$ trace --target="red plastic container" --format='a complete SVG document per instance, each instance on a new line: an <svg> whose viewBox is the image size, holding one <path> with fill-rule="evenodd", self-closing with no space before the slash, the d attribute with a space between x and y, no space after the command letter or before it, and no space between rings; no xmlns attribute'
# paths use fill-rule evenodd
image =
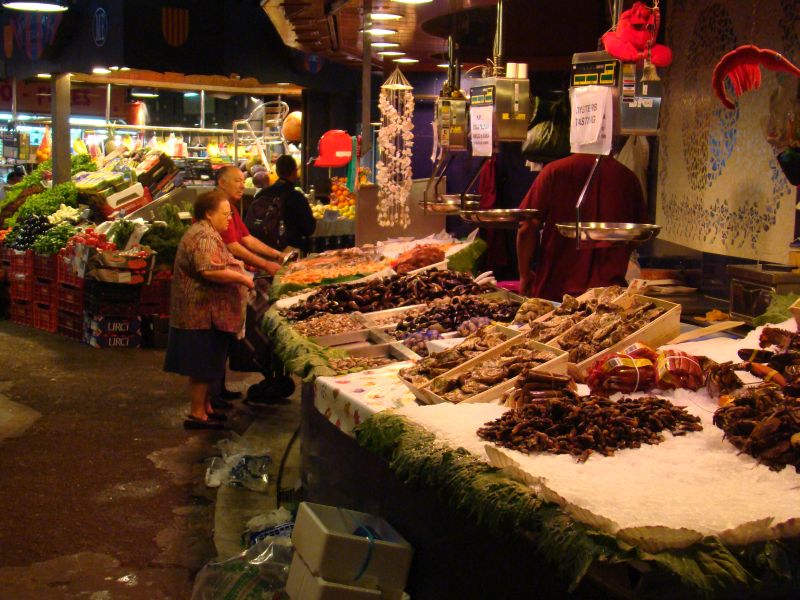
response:
<svg viewBox="0 0 800 600"><path fill-rule="evenodd" d="M171 287L172 283L172 279L153 279L150 285L142 285L141 296L141 314L164 315L168 315L170 311Z"/></svg>
<svg viewBox="0 0 800 600"><path fill-rule="evenodd" d="M84 310L83 295L83 289L70 286L66 284L58 284L56 294L58 307L60 311L76 315L82 315Z"/></svg>
<svg viewBox="0 0 800 600"><path fill-rule="evenodd" d="M8 266L10 263L10 255L11 249L4 245L0 245L0 265Z"/></svg>
<svg viewBox="0 0 800 600"><path fill-rule="evenodd" d="M33 282L32 286L33 290L32 299L34 303L52 304L56 304L57 300L57 294L56 285L53 281L36 279Z"/></svg>
<svg viewBox="0 0 800 600"><path fill-rule="evenodd" d="M82 315L67 313L60 310L58 312L58 333L67 337L78 340L82 340L83 336L83 317Z"/></svg>
<svg viewBox="0 0 800 600"><path fill-rule="evenodd" d="M9 296L13 300L29 302L33 300L33 280L31 276L10 272L9 280L10 284Z"/></svg>
<svg viewBox="0 0 800 600"><path fill-rule="evenodd" d="M10 305L10 320L15 323L28 326L32 326L32 308L30 302L13 300Z"/></svg>
<svg viewBox="0 0 800 600"><path fill-rule="evenodd" d="M56 258L56 279L59 284L67 284L75 288L82 289L84 285L84 279L79 277L72 272L71 260L69 257L59 254Z"/></svg>
<svg viewBox="0 0 800 600"><path fill-rule="evenodd" d="M49 256L34 254L33 257L33 271L34 275L37 279L41 279L49 281L55 281L57 276L57 264L55 255Z"/></svg>
<svg viewBox="0 0 800 600"><path fill-rule="evenodd" d="M29 250L25 251L10 250L8 255L9 265L9 272L13 275L15 274L33 277L33 252Z"/></svg>
<svg viewBox="0 0 800 600"><path fill-rule="evenodd" d="M55 304L38 304L34 303L32 306L33 320L33 325L35 328L50 332L55 332L58 327L57 308Z"/></svg>

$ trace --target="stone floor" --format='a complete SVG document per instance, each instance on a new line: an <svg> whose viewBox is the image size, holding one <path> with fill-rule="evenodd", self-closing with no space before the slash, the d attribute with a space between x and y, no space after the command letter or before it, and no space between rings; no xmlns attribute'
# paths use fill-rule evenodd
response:
<svg viewBox="0 0 800 600"><path fill-rule="evenodd" d="M242 551L241 536L249 519L276 507L275 477L280 459L300 421L299 400L254 410L238 401L229 413L230 432L186 432L181 423L187 410L184 379L161 371L162 350L97 350L60 336L0 321L0 577L0 597L18 600L81 599L97 600L138 599L189 599L196 572L211 559L229 557ZM205 472L211 458L220 453L215 443L236 433L254 449L268 449L273 459L269 492L259 493L227 487L213 489L205 486ZM281 487L292 488L299 476L299 444L292 445ZM242 391L262 377L257 374L230 373L227 386Z"/></svg>

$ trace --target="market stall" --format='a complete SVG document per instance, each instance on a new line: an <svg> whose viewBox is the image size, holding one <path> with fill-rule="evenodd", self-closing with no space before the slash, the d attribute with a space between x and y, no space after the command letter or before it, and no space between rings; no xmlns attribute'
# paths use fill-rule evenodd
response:
<svg viewBox="0 0 800 600"><path fill-rule="evenodd" d="M411 276L416 282L390 278L328 285L315 292L282 298L267 315L266 329L293 372L303 376L303 427L304 483L310 500L348 505L385 514L411 539L417 553L409 585L414 597L431 598L454 593L469 597L474 586L485 585L485 568L509 575L496 581L497 594L515 594L526 588L546 597L567 593L629 597L776 596L797 588L797 579L788 565L797 560L797 451L789 440L799 430L791 418L768 426L775 439L758 447L752 425L772 412L751 412L764 401L793 410L791 386L780 396L762 380L787 382L791 375L770 374L764 361L785 372L786 360L772 359L795 338L776 329L755 331L744 339L716 338L674 346L664 344L679 335L679 307L617 289L595 290L557 305L533 299L494 298L496 287L459 281L446 300L393 294L398 284L425 294L452 276L428 270ZM568 424L558 447L543 441L525 420L541 402L562 411L629 411L640 425L623 415L612 437L569 438ZM477 571L457 583L437 579L436 570L470 563ZM456 550L453 540L477 536L469 551ZM389 350L400 341L417 356ZM512 301L511 313L503 313L502 301ZM381 298L369 295L372 287L385 291ZM748 425L735 419L748 409ZM430 337L433 322L444 331ZM777 326L795 331L794 321ZM618 389L631 399L619 403ZM451 308L454 298L466 311Z"/></svg>

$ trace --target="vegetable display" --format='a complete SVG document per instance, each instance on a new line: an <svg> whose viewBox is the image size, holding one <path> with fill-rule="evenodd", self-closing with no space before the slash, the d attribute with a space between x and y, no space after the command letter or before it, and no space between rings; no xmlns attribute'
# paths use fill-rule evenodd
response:
<svg viewBox="0 0 800 600"><path fill-rule="evenodd" d="M156 265L173 266L178 246L183 235L189 226L181 220L178 214L182 208L172 205L164 205L156 209L154 215L154 222L150 229L143 235L140 243L149 247L156 253Z"/></svg>
<svg viewBox="0 0 800 600"><path fill-rule="evenodd" d="M11 231L7 234L5 241L6 245L15 250L25 250L30 249L37 238L52 227L46 216L42 216L32 215L24 219L14 226Z"/></svg>
<svg viewBox="0 0 800 600"><path fill-rule="evenodd" d="M117 220L111 227L108 233L109 240L115 244L119 248L125 248L136 227L132 221L121 220Z"/></svg>
<svg viewBox="0 0 800 600"><path fill-rule="evenodd" d="M53 186L50 190L46 190L33 196L30 196L14 216L6 220L6 225L12 225L18 220L33 215L39 215L48 216L56 212L63 205L70 207L77 207L78 203L78 193L74 183L70 182L66 182Z"/></svg>
<svg viewBox="0 0 800 600"><path fill-rule="evenodd" d="M51 228L37 238L32 245L32 249L39 255L52 255L57 253L66 246L69 239L75 234L76 230L71 224L65 222Z"/></svg>

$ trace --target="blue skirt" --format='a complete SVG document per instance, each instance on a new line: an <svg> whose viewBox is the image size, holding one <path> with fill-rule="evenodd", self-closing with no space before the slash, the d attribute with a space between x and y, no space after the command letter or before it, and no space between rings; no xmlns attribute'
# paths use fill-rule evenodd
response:
<svg viewBox="0 0 800 600"><path fill-rule="evenodd" d="M164 370L193 378L211 381L220 379L224 376L226 362L230 346L233 340L233 334L215 329L197 329L189 330L170 327L164 365Z"/></svg>

